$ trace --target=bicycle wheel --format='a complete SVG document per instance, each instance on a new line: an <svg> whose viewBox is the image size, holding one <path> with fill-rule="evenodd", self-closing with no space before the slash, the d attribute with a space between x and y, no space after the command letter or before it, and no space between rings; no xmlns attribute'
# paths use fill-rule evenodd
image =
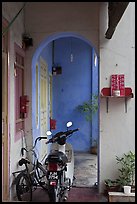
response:
<svg viewBox="0 0 137 204"><path fill-rule="evenodd" d="M47 190L47 176L46 178L45 168L43 166L42 164L40 167L37 167L36 172L36 179L38 183L43 189ZM44 169L43 171L43 167Z"/></svg>
<svg viewBox="0 0 137 204"><path fill-rule="evenodd" d="M32 201L32 189L30 181L28 177L25 173L22 173L18 175L16 179L16 191L17 197L19 201Z"/></svg>

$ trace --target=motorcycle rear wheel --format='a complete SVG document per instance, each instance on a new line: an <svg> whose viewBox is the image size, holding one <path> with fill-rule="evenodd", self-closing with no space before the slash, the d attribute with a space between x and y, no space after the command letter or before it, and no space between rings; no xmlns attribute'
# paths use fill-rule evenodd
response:
<svg viewBox="0 0 137 204"><path fill-rule="evenodd" d="M49 186L49 190L48 191L50 202L60 202L61 201L61 197L59 189L59 186Z"/></svg>

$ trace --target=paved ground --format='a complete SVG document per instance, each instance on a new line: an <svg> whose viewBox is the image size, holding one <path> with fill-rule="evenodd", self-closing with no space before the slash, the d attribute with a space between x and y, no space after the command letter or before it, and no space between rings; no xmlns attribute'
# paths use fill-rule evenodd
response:
<svg viewBox="0 0 137 204"><path fill-rule="evenodd" d="M74 156L75 160L75 164L74 175L76 179L74 181L73 186L80 187L90 187L94 186L97 181L97 155L92 154L88 153L75 153Z"/></svg>

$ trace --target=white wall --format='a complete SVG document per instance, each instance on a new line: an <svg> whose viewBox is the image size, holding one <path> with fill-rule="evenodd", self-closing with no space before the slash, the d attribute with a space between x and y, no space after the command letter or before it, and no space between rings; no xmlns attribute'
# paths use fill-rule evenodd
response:
<svg viewBox="0 0 137 204"><path fill-rule="evenodd" d="M97 50L98 50L98 40L99 12L99 2L28 2L25 10L26 28L27 32L29 32L34 40L34 48L36 49L40 42L47 37L52 34L59 32L69 32L69 31L78 33L90 40L94 45Z"/></svg>
<svg viewBox="0 0 137 204"><path fill-rule="evenodd" d="M127 107L127 113L125 113L125 103L124 99L109 99L109 109L107 114L106 109L106 99L102 98L100 101L100 156L100 179L101 187L103 190L103 185L104 179L108 178L112 179L117 177L117 172L118 166L116 163L116 155L120 156L130 150L134 151L135 147L135 97L128 100ZM103 33L105 33L107 29L107 4L102 4L101 8L100 19L100 92L103 87L110 87L110 75L115 74L125 74L125 86L132 88L134 95L135 93L135 10L135 6L134 2L130 2L126 10L115 31L113 37L109 40L105 39Z"/></svg>

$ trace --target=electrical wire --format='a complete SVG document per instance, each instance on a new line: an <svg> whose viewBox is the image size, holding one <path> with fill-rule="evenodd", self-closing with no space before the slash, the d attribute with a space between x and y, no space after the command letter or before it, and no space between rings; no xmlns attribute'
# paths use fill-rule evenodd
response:
<svg viewBox="0 0 137 204"><path fill-rule="evenodd" d="M15 16L4 30L2 33L2 36L6 33L15 20L20 13L23 9L25 6L27 2L25 2L23 6Z"/></svg>

